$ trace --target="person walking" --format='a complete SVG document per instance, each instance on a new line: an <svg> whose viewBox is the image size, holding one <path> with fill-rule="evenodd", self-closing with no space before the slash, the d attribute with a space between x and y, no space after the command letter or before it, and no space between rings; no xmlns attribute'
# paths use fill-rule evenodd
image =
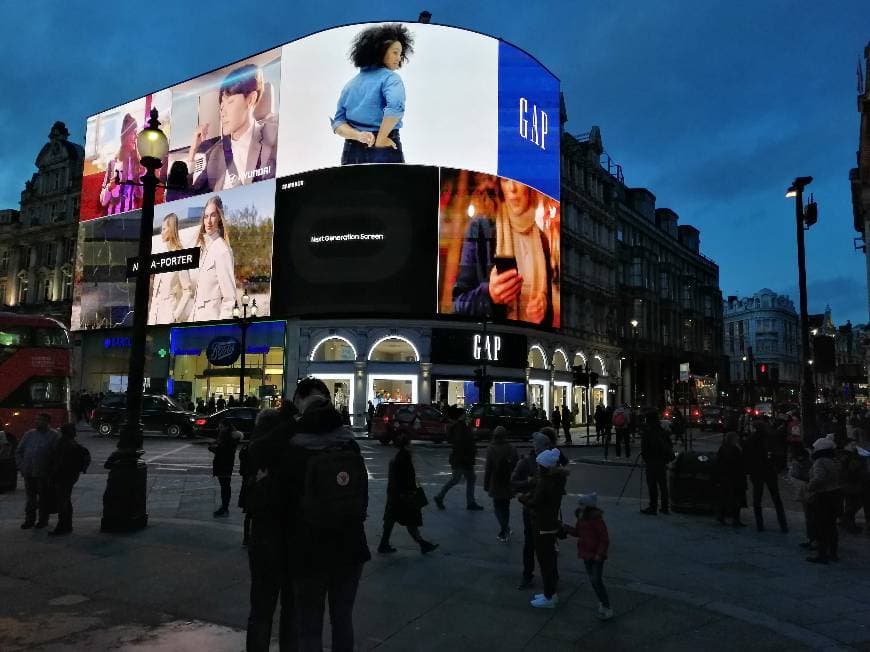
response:
<svg viewBox="0 0 870 652"><path fill-rule="evenodd" d="M641 441L641 455L644 460L647 477L647 485L650 502L647 508L640 510L646 515L656 515L659 511L663 514L669 514L669 497L667 481L667 464L673 460L674 454L668 435L662 428L656 412L651 411L646 414ZM661 500L659 510L659 496Z"/></svg>
<svg viewBox="0 0 870 652"><path fill-rule="evenodd" d="M600 402L596 407L594 413L594 421L596 437L596 443L601 443L602 438L604 435L604 428L605 410L603 405Z"/></svg>
<svg viewBox="0 0 870 652"><path fill-rule="evenodd" d="M519 500L530 507L535 538L535 552L540 569L544 586L543 593L535 595L530 603L533 608L554 608L558 602L557 588L558 566L556 547L557 536L561 534L562 525L560 515L561 500L564 495L568 471L559 464L560 450L553 448L540 453L536 459L538 469L536 481L531 493L522 495Z"/></svg>
<svg viewBox="0 0 870 652"><path fill-rule="evenodd" d="M511 478L511 487L517 495L530 494L534 487L537 476L537 456L551 447L549 438L542 433L537 432L532 434L532 451L519 459L513 471ZM523 529L524 539L522 556L523 560L523 571L522 578L517 588L521 590L531 587L534 579L535 557L535 534L532 522L532 510L520 500L522 507Z"/></svg>
<svg viewBox="0 0 870 652"><path fill-rule="evenodd" d="M551 423L556 433L558 433L561 427L561 414L559 406L555 406L552 413L551 418Z"/></svg>
<svg viewBox="0 0 870 652"><path fill-rule="evenodd" d="M293 608L293 591L288 572L287 545L288 524L287 519L290 476L286 465L289 442L295 431L295 422L289 409L284 414L276 409L264 409L257 414L247 455L245 485L245 502L246 518L251 519L247 550L251 578L249 615L247 623L246 652L269 652L274 613L280 597L279 648L282 652L297 650L298 637Z"/></svg>
<svg viewBox="0 0 870 652"><path fill-rule="evenodd" d="M671 423L671 433L674 435L675 439L679 439L685 448L686 442L687 423L685 417L678 407L674 407Z"/></svg>
<svg viewBox="0 0 870 652"><path fill-rule="evenodd" d="M505 543L510 541L512 533L510 526L510 504L513 493L511 482L511 477L518 460L518 454L512 445L506 440L507 430L502 426L497 426L493 432L493 440L487 451L484 475L484 490L488 492L493 502L493 509L499 524L499 532L496 539L500 542Z"/></svg>
<svg viewBox="0 0 870 652"><path fill-rule="evenodd" d="M840 471L834 459L835 445L831 439L824 437L816 440L813 445L812 457L813 461L806 489L808 508L812 514L812 520L817 543L817 555L806 558L809 562L826 564L830 561L839 561L837 519L839 506L842 502L842 492L840 486Z"/></svg>
<svg viewBox="0 0 870 652"><path fill-rule="evenodd" d="M604 564L608 557L609 543L609 533L603 517L603 512L598 506L597 493L581 494L578 498L578 507L575 511L576 522L574 526L563 524L563 531L567 534L578 538L578 556L583 562L592 587L599 600L597 615L602 620L609 620L613 615L608 594L603 582L603 572Z"/></svg>
<svg viewBox="0 0 870 652"><path fill-rule="evenodd" d="M561 421L566 444L571 446L572 442L571 428L573 420L573 415L571 410L566 404L562 404L562 410Z"/></svg>
<svg viewBox="0 0 870 652"><path fill-rule="evenodd" d="M26 495L25 518L20 529L43 528L48 525L50 505L53 499L49 494L50 486L51 457L59 436L58 432L50 427L50 416L46 413L39 413L36 418L35 427L24 434L15 451L16 464L24 479Z"/></svg>
<svg viewBox="0 0 870 652"><path fill-rule="evenodd" d="M371 433L372 424L374 419L375 409L372 401L368 401L367 409L366 414L366 418L367 434Z"/></svg>
<svg viewBox="0 0 870 652"><path fill-rule="evenodd" d="M216 442L207 448L214 454L213 463L213 476L217 478L220 486L221 502L221 507L213 513L214 518L227 516L231 495L231 480L235 463L236 448L242 437L241 433L232 429L232 424L225 419L219 423Z"/></svg>
<svg viewBox="0 0 870 652"><path fill-rule="evenodd" d="M452 445L449 461L452 471L452 476L433 499L439 510L445 509L444 498L449 490L464 478L466 482L466 509L473 511L480 511L484 508L477 503L474 494L476 477L474 469L476 458L476 443L473 435L467 425L462 408L456 408L452 415L453 421L448 430L448 440Z"/></svg>
<svg viewBox="0 0 870 652"><path fill-rule="evenodd" d="M625 452L625 456L627 459L631 457L630 442L631 412L623 405L619 405L614 411L610 421L611 425L615 430L615 445L617 458L621 457L623 445ZM607 450L609 443L609 438L606 431L605 436L605 460L607 457Z"/></svg>
<svg viewBox="0 0 870 652"><path fill-rule="evenodd" d="M724 525L726 518L731 518L733 526L738 527L746 526L740 518L740 510L746 506L746 473L743 457L743 452L740 446L740 435L734 431L725 434L723 443L718 451L716 461L716 474L720 500L717 520Z"/></svg>
<svg viewBox="0 0 870 652"><path fill-rule="evenodd" d="M332 403L329 390L321 379L309 377L299 381L292 401L296 411L295 433L289 443L287 475L289 479L288 571L293 585L295 610L298 626L300 651L321 650L325 602L329 605L333 652L351 652L354 648L353 610L364 564L371 559L364 527L368 506L368 475L363 457L350 429L342 425L341 416Z"/></svg>
<svg viewBox="0 0 870 652"><path fill-rule="evenodd" d="M51 484L54 490L56 503L58 510L58 521L54 530L50 531L48 535L64 535L72 532L72 522L73 510L71 500L71 492L81 473L85 473L91 461L90 451L76 441L76 426L70 422L61 426L59 439L53 451L51 461Z"/></svg>
<svg viewBox="0 0 870 652"><path fill-rule="evenodd" d="M753 422L750 426L750 433L744 444L744 458L746 470L752 482L754 515L758 532L764 530L762 503L763 492L766 485L776 511L780 529L784 533L788 533L788 526L785 512L778 485L778 476L773 453L770 446L770 434L767 424L760 420Z"/></svg>
<svg viewBox="0 0 870 652"><path fill-rule="evenodd" d="M398 434L394 441L399 450L390 462L388 474L387 497L384 514L382 535L377 551L381 554L389 554L397 551L389 542L395 523L405 526L412 538L419 545L422 555L437 550L438 545L425 540L418 529L423 526L422 515L422 508L425 504L425 495L417 482L411 449L411 440L406 434Z"/></svg>

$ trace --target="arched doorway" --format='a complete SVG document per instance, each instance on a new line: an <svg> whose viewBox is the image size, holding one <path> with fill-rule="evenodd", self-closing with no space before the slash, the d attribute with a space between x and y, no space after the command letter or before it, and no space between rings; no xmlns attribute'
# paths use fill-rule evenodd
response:
<svg viewBox="0 0 870 652"><path fill-rule="evenodd" d="M368 354L368 363L380 363L379 368L371 365L368 377L367 399L376 405L383 402L419 403L418 380L420 356L417 346L408 338L396 334L379 338L371 347Z"/></svg>

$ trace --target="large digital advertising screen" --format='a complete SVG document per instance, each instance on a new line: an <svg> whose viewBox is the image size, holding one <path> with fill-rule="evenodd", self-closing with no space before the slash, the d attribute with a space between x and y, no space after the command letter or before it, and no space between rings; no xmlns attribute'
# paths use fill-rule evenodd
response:
<svg viewBox="0 0 870 652"><path fill-rule="evenodd" d="M187 187L158 189L152 233L152 251L165 261L190 260L151 275L148 325L225 321L244 292L257 301L259 315L278 317L346 313L436 315L518 321L553 329L559 325L559 80L530 55L500 40L463 29L419 23L369 23L335 28L316 33L94 115L88 119L72 320L72 330L130 326L134 286L128 269L137 254L142 193L136 138L154 107L169 141L169 152L158 173L164 184L173 165L184 164L188 170Z"/></svg>

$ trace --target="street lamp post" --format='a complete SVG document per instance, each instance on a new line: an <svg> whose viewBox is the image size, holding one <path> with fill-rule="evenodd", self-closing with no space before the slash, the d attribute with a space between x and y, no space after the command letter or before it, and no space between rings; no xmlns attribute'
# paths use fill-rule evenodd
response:
<svg viewBox="0 0 870 652"><path fill-rule="evenodd" d="M251 323L251 320L257 316L258 307L255 299L251 300L245 288L241 301L242 305L241 310L237 302L235 305L232 313L235 320L237 320L241 330L240 377L240 404L245 404L245 386L247 335L247 331ZM248 316L249 304L251 313L250 317Z"/></svg>
<svg viewBox="0 0 870 652"><path fill-rule="evenodd" d="M633 410L637 401L637 349L638 327L639 323L637 319L632 319L630 323L632 327L632 394L631 401Z"/></svg>
<svg viewBox="0 0 870 652"><path fill-rule="evenodd" d="M128 374L126 414L117 448L104 463L109 472L103 500L103 514L100 529L105 532L120 532L137 530L147 526L146 496L147 467L142 459L143 427L141 419L144 383L146 331L149 290L151 245L153 228L155 199L158 180L156 173L168 151L168 140L160 129L157 110L152 108L147 128L138 135L137 143L142 165L147 171L141 178L143 189L138 256L138 268L135 279L134 311Z"/></svg>
<svg viewBox="0 0 870 652"><path fill-rule="evenodd" d="M786 193L786 197L795 197L795 211L800 301L802 381L800 399L801 425L805 445L813 442L817 434L814 409L815 393L811 366L809 362L809 325L807 301L806 266L804 232L816 219L814 204L812 212L803 210L803 189L813 181L812 177L797 177Z"/></svg>

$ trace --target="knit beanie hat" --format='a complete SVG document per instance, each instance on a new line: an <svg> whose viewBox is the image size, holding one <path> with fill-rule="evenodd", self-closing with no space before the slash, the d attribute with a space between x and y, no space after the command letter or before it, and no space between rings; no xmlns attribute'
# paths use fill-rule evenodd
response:
<svg viewBox="0 0 870 652"><path fill-rule="evenodd" d="M538 465L547 468L553 468L558 464L560 457L560 451L557 449L550 449L542 452L537 456L536 461Z"/></svg>
<svg viewBox="0 0 870 652"><path fill-rule="evenodd" d="M532 436L534 450L536 454L545 451L550 447L551 443L550 439L544 434L540 432L535 432Z"/></svg>

